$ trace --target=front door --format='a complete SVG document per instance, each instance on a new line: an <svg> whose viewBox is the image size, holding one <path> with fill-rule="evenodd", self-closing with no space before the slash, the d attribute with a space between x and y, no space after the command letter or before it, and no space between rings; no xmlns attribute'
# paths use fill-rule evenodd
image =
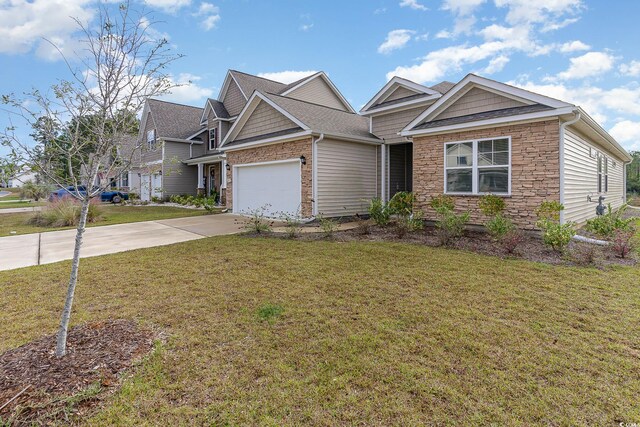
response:
<svg viewBox="0 0 640 427"><path fill-rule="evenodd" d="M214 191L216 191L217 193L218 189L216 183L216 170L215 165L209 165L208 167L207 180L207 195L211 196Z"/></svg>

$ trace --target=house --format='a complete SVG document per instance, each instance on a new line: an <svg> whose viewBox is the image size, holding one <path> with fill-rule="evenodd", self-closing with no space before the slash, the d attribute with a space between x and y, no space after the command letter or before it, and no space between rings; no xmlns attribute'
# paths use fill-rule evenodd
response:
<svg viewBox="0 0 640 427"><path fill-rule="evenodd" d="M377 175L380 140L370 133L368 120L357 114L324 72L319 72L289 84L285 84L233 70L228 70L218 99L208 99L203 108L189 107L150 99L143 113L140 138L148 138L147 151L142 157L140 186L143 199L157 197L166 199L173 194L218 194L221 203L238 213L264 207L268 215L276 215L283 212L309 217L320 214L338 216L366 212L367 200L376 197L379 183ZM168 175L165 168L170 163L181 172Z"/></svg>
<svg viewBox="0 0 640 427"><path fill-rule="evenodd" d="M478 209L478 196L489 193L504 196L507 200L507 213L521 228L534 228L536 220L535 210L543 200L556 200L565 206L560 220L581 223L594 216L598 197L603 196L615 209L625 202L625 166L632 158L606 131L578 106L475 75L471 73L440 96L435 93L424 110L401 129L398 135L412 142L412 155L405 161L411 163L412 189L417 199L417 206L431 216L427 202L435 195L444 193L454 196L458 208L470 211L472 222L479 223L483 220ZM382 184L388 186L397 166L393 161L387 161L388 176ZM387 145L388 158L392 160L392 148L397 140L393 140ZM395 100L399 104L413 96L404 91L403 97ZM391 84L412 91L399 80ZM375 112L374 104L363 113ZM413 92L418 93L421 89L413 87ZM377 120L373 114L372 123Z"/></svg>
<svg viewBox="0 0 640 427"><path fill-rule="evenodd" d="M368 201L376 196L388 201L397 191L414 191L418 207L428 219L434 219L428 205L430 198L443 193L454 196L458 208L470 211L475 224L484 221L478 210L479 195L490 193L506 197L508 213L518 227L535 228L535 210L543 200L557 200L566 206L560 220L582 222L593 216L600 195L615 208L625 203L625 166L632 158L610 135L578 106L471 74L455 84L445 81L430 87L395 76L357 114L323 71L288 85L230 69L226 76L218 99L208 99L203 109L149 99L145 109L140 137L146 137L148 152L142 155L140 187L151 196L166 198L172 194L215 194L233 213L245 213L264 206L267 214L275 216L285 212L303 217L352 215L366 212Z"/></svg>
<svg viewBox="0 0 640 427"><path fill-rule="evenodd" d="M33 183L37 182L37 173L27 169L25 169L18 173L7 181L8 182L3 183L5 187L10 188L19 188L23 187L26 183L31 182Z"/></svg>

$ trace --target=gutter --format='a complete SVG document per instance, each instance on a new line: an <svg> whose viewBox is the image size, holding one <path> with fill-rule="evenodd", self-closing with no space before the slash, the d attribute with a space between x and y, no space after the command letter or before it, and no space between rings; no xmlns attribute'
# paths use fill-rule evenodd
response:
<svg viewBox="0 0 640 427"><path fill-rule="evenodd" d="M559 200L562 205L564 205L564 186L565 188L564 177L565 173L564 168L564 153L565 131L566 127L577 122L581 119L581 111L577 108L573 110L574 118L566 122L560 123L559 138L559 174L560 185L559 192L560 190ZM564 223L564 209L560 213L560 224Z"/></svg>

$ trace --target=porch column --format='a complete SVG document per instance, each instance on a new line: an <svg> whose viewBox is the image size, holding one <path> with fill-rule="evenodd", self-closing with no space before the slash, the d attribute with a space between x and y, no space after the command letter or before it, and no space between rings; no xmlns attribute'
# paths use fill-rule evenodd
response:
<svg viewBox="0 0 640 427"><path fill-rule="evenodd" d="M222 176L222 180L220 188L222 189L226 189L227 185L227 170L226 168L227 164L226 159L223 159L221 164Z"/></svg>
<svg viewBox="0 0 640 427"><path fill-rule="evenodd" d="M381 146L381 199L383 202L386 201L386 150L386 145L383 143Z"/></svg>
<svg viewBox="0 0 640 427"><path fill-rule="evenodd" d="M198 171L197 174L197 194L201 195L205 193L203 177L203 163L198 163L197 166Z"/></svg>

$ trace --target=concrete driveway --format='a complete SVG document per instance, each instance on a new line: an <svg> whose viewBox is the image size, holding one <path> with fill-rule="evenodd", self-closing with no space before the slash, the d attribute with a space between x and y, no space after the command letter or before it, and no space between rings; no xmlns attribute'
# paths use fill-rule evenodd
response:
<svg viewBox="0 0 640 427"><path fill-rule="evenodd" d="M82 258L170 244L219 235L233 234L242 230L238 220L239 216L228 214L219 214L193 217L131 223L87 228L85 232L81 252ZM76 230L65 230L33 234L20 235L0 238L0 270L8 270L23 267L51 263L72 258Z"/></svg>

